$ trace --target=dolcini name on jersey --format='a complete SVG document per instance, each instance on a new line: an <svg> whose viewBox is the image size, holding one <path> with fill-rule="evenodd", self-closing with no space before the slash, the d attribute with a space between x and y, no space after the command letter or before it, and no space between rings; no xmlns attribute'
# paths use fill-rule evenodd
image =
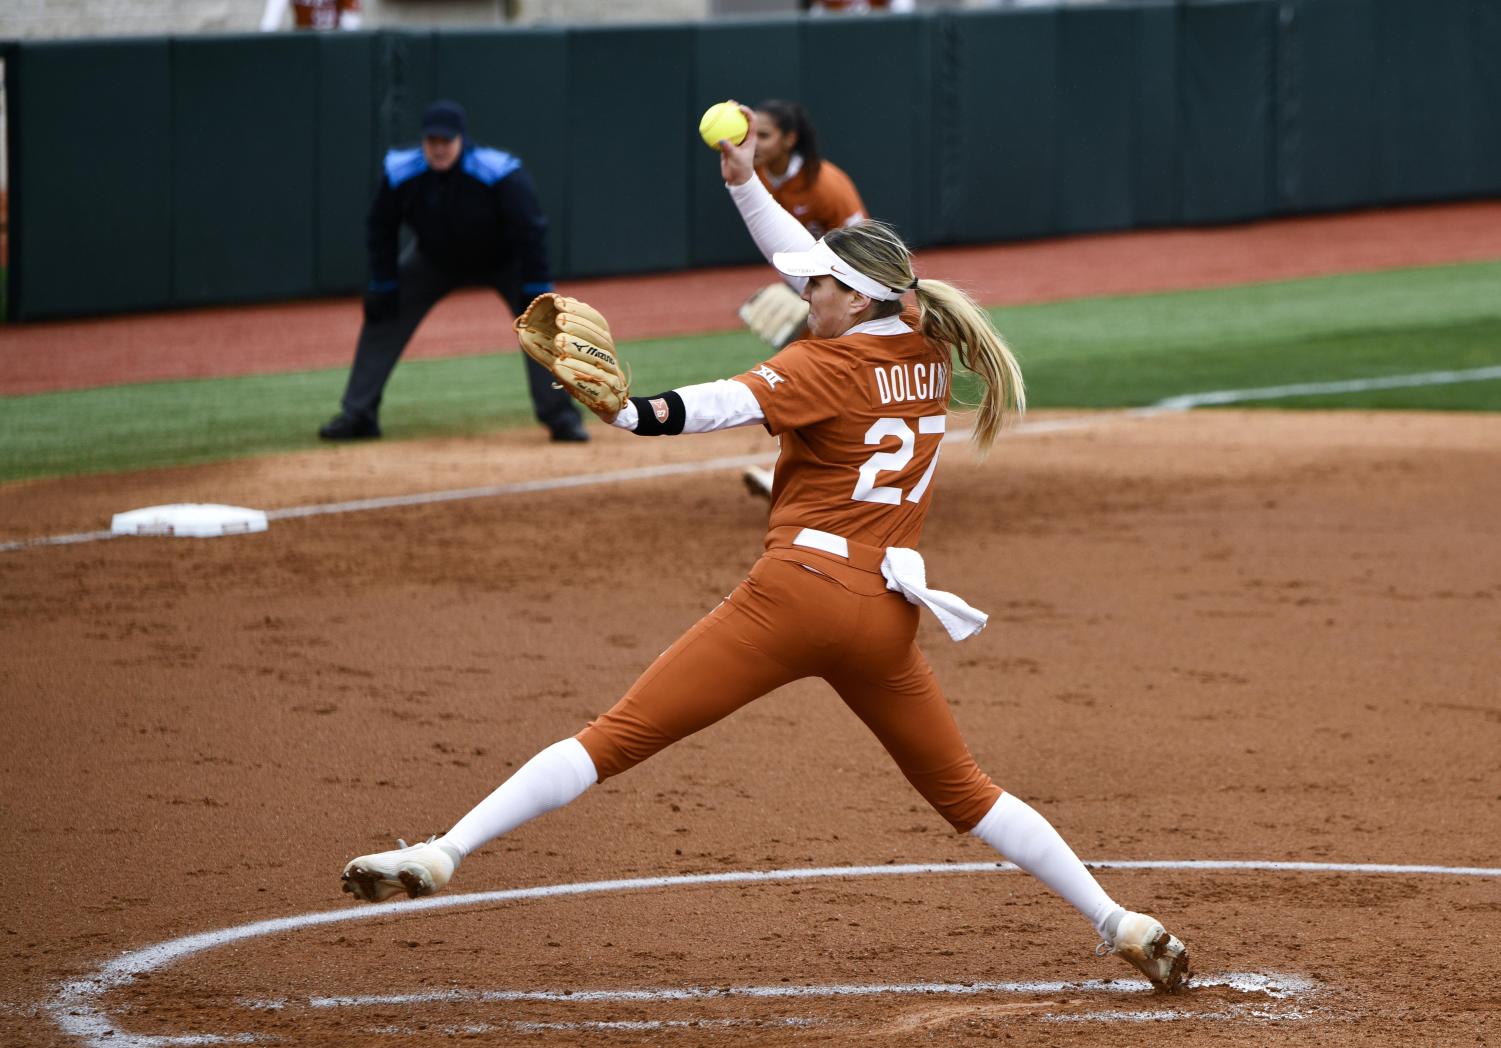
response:
<svg viewBox="0 0 1501 1048"><path fill-rule="evenodd" d="M892 364L871 369L874 397L882 405L910 402L923 402L947 398L949 376L947 366L941 363L916 362Z"/></svg>

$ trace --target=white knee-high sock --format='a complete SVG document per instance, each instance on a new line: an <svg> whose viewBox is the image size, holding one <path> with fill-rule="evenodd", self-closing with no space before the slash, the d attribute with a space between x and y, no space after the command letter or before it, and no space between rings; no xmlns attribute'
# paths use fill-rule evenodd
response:
<svg viewBox="0 0 1501 1048"><path fill-rule="evenodd" d="M570 803L598 781L597 771L587 751L574 737L552 745L537 754L462 818L435 843L457 853L456 860L535 817Z"/></svg>
<svg viewBox="0 0 1501 1048"><path fill-rule="evenodd" d="M1068 845L1047 820L1024 802L1008 793L1003 793L991 810L970 832L990 845L1009 861L1038 879L1076 908L1107 941L1113 941L1117 914L1122 908L1109 897Z"/></svg>

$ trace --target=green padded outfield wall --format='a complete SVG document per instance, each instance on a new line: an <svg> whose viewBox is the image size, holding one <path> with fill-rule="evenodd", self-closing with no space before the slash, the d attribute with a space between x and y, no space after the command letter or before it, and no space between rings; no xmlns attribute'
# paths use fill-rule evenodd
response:
<svg viewBox="0 0 1501 1048"><path fill-rule="evenodd" d="M566 155L570 177L565 255L569 273L579 276L683 268L689 265L689 167L703 158L684 125L697 126L691 92L694 66L691 28L671 26L573 30L568 35L568 101L558 123L572 132L554 142Z"/></svg>
<svg viewBox="0 0 1501 1048"><path fill-rule="evenodd" d="M724 187L716 152L703 145L696 132L696 120L710 104L733 97L751 107L770 98L802 99L803 40L786 18L770 21L735 20L707 23L696 29L693 36L694 58L691 104L679 131L691 141L688 180L690 199L690 260L695 266L755 262L761 259Z"/></svg>
<svg viewBox="0 0 1501 1048"><path fill-rule="evenodd" d="M1059 10L1058 127L1050 130L1058 138L1056 230L1063 233L1130 228L1134 223L1135 102L1137 66L1135 46L1137 12L1129 7L1092 9L1066 8Z"/></svg>
<svg viewBox="0 0 1501 1048"><path fill-rule="evenodd" d="M559 116L567 108L568 78L556 75L566 65L567 35L561 30L488 32L438 32L434 38L434 83L418 102L399 141L415 143L419 135L420 108L433 98L450 98L463 104L468 115L471 138L477 143L506 151L519 158L536 188L540 203L549 220L549 252L554 274L565 271L570 182L569 158L558 140ZM363 224L354 234L363 241Z"/></svg>
<svg viewBox="0 0 1501 1048"><path fill-rule="evenodd" d="M1480 66L1501 62L1501 52L1478 53L1473 12L1482 5L1494 7L1497 0L1374 0L1377 23L1377 70L1375 100L1381 118L1378 151L1382 196L1391 203L1475 194L1494 181L1481 173L1479 136L1475 131L1480 108Z"/></svg>
<svg viewBox="0 0 1501 1048"><path fill-rule="evenodd" d="M316 290L321 293L335 293L365 284L367 264L362 232L374 182L375 127L372 37L363 34L325 33L317 36L318 51L316 226Z"/></svg>
<svg viewBox="0 0 1501 1048"><path fill-rule="evenodd" d="M1278 59L1276 160L1279 210L1294 213L1501 193L1501 5L1492 0L1438 0L1416 5L1406 0L1289 0L1281 9L1278 28Z"/></svg>
<svg viewBox="0 0 1501 1048"><path fill-rule="evenodd" d="M30 319L355 292L365 283L364 220L385 148L416 144L420 111L433 97L456 97L471 111L472 138L522 157L552 223L552 258L560 279L756 260L694 125L705 106L726 96L795 98L809 106L826 155L851 173L874 216L892 221L915 245L986 242L1102 230L1241 221L1282 214L1501 195L1501 0L1120 0L1116 4L937 12L853 19L763 18L648 26L227 36L5 44L11 154L11 316Z"/></svg>
<svg viewBox="0 0 1501 1048"><path fill-rule="evenodd" d="M170 263L174 200L169 55L165 40L26 44L7 53L8 115L10 132L11 200L10 308L12 317L61 316L170 306Z"/></svg>
<svg viewBox="0 0 1501 1048"><path fill-rule="evenodd" d="M978 242L1041 236L1057 228L1056 176L1060 143L1052 130L1059 125L1059 80L1060 16L1055 9L1020 9L1013 12L984 13L947 23L950 46L944 68L954 83L952 106L939 116L948 144L948 168L938 175L937 234L943 241Z"/></svg>
<svg viewBox="0 0 1501 1048"><path fill-rule="evenodd" d="M1501 62L1496 59L1501 53L1501 3L1476 1L1472 9L1472 59L1479 66L1476 81L1477 100L1475 133L1480 144L1477 156L1482 172L1480 193L1488 195L1501 195Z"/></svg>
<svg viewBox="0 0 1501 1048"><path fill-rule="evenodd" d="M1134 122L1132 175L1134 210L1133 225L1140 227L1171 225L1178 221L1179 182L1176 161L1179 138L1179 78L1182 61L1179 49L1178 12L1171 0L1138 5L1133 24L1135 65L1131 82L1134 88L1133 116Z"/></svg>
<svg viewBox="0 0 1501 1048"><path fill-rule="evenodd" d="M1236 221L1262 217L1272 212L1272 98L1276 4L1261 0L1202 0L1179 8L1180 83L1179 88L1180 120L1179 158L1180 220L1192 224Z"/></svg>
<svg viewBox="0 0 1501 1048"><path fill-rule="evenodd" d="M379 32L374 39L375 68L373 72L375 153L375 161L389 148L416 146L420 140L420 116L426 105L435 97L436 83L435 34L431 31L398 29Z"/></svg>
<svg viewBox="0 0 1501 1048"><path fill-rule="evenodd" d="M850 174L872 216L892 223L912 243L930 243L932 201L928 190L934 148L932 106L936 20L909 15L852 19L806 19L801 21L802 99L819 134L821 152Z"/></svg>
<svg viewBox="0 0 1501 1048"><path fill-rule="evenodd" d="M1379 114L1375 105L1377 73L1376 20L1372 0L1296 0L1284 7L1279 22L1276 101L1278 114L1276 162L1279 202L1285 210L1302 211L1377 204L1382 198L1378 153Z"/></svg>
<svg viewBox="0 0 1501 1048"><path fill-rule="evenodd" d="M939 194L935 207L937 240L971 242L1168 224L1178 219L1178 14L1171 3L1150 3L1106 8L1032 8L956 17L947 22L943 68L952 86L935 109L946 141L944 168L933 177Z"/></svg>
<svg viewBox="0 0 1501 1048"><path fill-rule="evenodd" d="M172 122L174 141L173 301L181 306L299 296L315 288L316 244L318 39L315 34L287 34L270 37L231 37L208 40L178 38L172 41Z"/></svg>

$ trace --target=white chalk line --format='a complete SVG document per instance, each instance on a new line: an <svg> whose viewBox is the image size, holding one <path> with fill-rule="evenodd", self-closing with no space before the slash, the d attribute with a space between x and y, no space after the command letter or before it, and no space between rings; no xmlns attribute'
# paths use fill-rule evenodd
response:
<svg viewBox="0 0 1501 1048"><path fill-rule="evenodd" d="M742 1027L769 1028L797 1028L821 1025L825 1020L791 1017L763 1020L723 1019L586 1021L572 1022L507 1021L484 1023L429 1025L419 1028L392 1026L371 1027L367 1032L374 1035L393 1036L407 1035L428 1036L435 1034L448 1037L477 1035L503 1031L532 1032L607 1031L647 1032L668 1029L708 1029Z"/></svg>
<svg viewBox="0 0 1501 1048"><path fill-rule="evenodd" d="M1226 390L1184 395L1158 401L1152 408L1164 411L1180 411L1198 407L1266 400L1401 388L1408 388L1494 380L1501 380L1501 365L1472 369L1435 371L1340 381L1314 382L1235 390Z"/></svg>
<svg viewBox="0 0 1501 1048"><path fill-rule="evenodd" d="M774 461L774 452L712 459L494 485L281 508L266 511L267 521L283 520L434 504L457 501L551 491L737 468ZM73 544L127 537L105 530L0 543L0 553L34 546Z"/></svg>
<svg viewBox="0 0 1501 1048"><path fill-rule="evenodd" d="M502 484L273 509L266 511L267 521L284 520L437 504L458 501L546 492L735 469L774 463L776 452L750 454ZM0 542L0 553L38 546L75 544L129 537L106 530ZM1104 414L1025 423L1015 431L1018 435L1038 435L1099 425L1127 416ZM943 442L967 438L971 430L961 429L945 433Z"/></svg>
<svg viewBox="0 0 1501 1048"><path fill-rule="evenodd" d="M187 1039L140 1038L116 1027L106 1011L94 1004L107 993L131 984L138 975L164 968L188 956L249 939L320 926L503 902L706 884L743 884L891 876L1011 872L1018 868L1009 863L946 863L808 868L692 874L549 885L517 889L439 896L393 904L308 913L218 929L166 941L119 955L84 978L63 983L45 1008L62 1031L95 1048L126 1046L141 1048L166 1044L192 1045L247 1042L253 1035L185 1035ZM1096 860L1085 864L1095 869L1299 872L1476 877L1501 877L1501 868L1394 864L1215 860Z"/></svg>
<svg viewBox="0 0 1501 1048"><path fill-rule="evenodd" d="M769 999L899 995L943 996L1008 995L1036 996L1149 994L1152 987L1142 980L1091 980L1083 982L997 982L835 985L792 987L781 985L757 987L667 988L651 991L576 991L569 993L526 991L458 991L308 999L309 1008L522 1002L611 1003L669 1002L737 997ZM368 1030L383 1035L418 1035L441 1031L451 1036L504 1030L536 1031L618 1030L639 1031L680 1028L729 1027L808 1027L828 1024L828 1019L802 1016L778 1016L765 1018L652 1020L582 1020L549 1022L510 1020L410 1027L387 1025ZM1048 1023L1109 1022L1136 1023L1189 1020L1222 1022L1246 1019L1287 1021L1312 1017L1312 1012L1233 1002L1227 1007L1211 1011L1156 1009L1115 1009L1078 1013L1043 1010L1029 1017ZM1314 983L1297 976L1229 973L1218 976L1195 976L1193 987L1222 987L1279 1001L1308 995L1317 989Z"/></svg>
<svg viewBox="0 0 1501 1048"><path fill-rule="evenodd" d="M1082 1013L1045 1013L1036 1017L1042 1022L1058 1024L1079 1023L1134 1023L1192 1021L1229 1021L1252 1020L1260 1022L1282 1022L1303 1020L1312 1017L1312 1013L1296 1010L1278 1011L1241 1005L1233 1005L1226 1009L1209 1012L1174 1011L1163 1009L1141 1010L1112 1010Z"/></svg>
<svg viewBox="0 0 1501 1048"><path fill-rule="evenodd" d="M891 995L929 995L962 996L1004 994L1038 996L1065 994L1150 994L1153 987L1141 978L1076 981L981 981L957 983L926 982L897 984L791 985L688 987L624 990L490 990L456 989L414 993L308 997L306 1007L320 1009L458 1003L651 1003L734 999L813 999ZM1224 987L1247 995L1258 994L1277 1001L1303 995L1315 988L1313 982L1296 975L1257 973L1228 973L1212 976L1194 976L1194 987ZM250 1007L260 1002L244 1002Z"/></svg>
<svg viewBox="0 0 1501 1048"><path fill-rule="evenodd" d="M893 996L1111 996L1150 995L1153 989L1145 980L1115 980L823 985L791 986L672 987L644 990L519 991L511 990L454 990L399 994L311 997L301 1003L282 998L263 1000L238 998L235 1004L251 1010L294 1013L301 1008L324 1010L336 1008L512 1004L516 1003L613 1004L667 1003L735 999L779 1000ZM391 1036L443 1033L454 1036L509 1030L525 1032L599 1030L639 1031L720 1026L757 1027L803 1027L826 1024L828 1020L808 1015L733 1019L578 1020L570 1021L501 1020L439 1024L428 1021L418 1028L390 1024L367 1028L364 1033ZM1215 1011L1145 1010L1113 1010L1083 1014L1041 1011L1034 1018L1048 1022L1109 1021L1134 1022L1183 1020L1221 1021L1306 1018L1313 1013L1236 1003ZM1312 981L1295 975L1252 973L1229 973L1213 976L1194 976L1194 988L1220 987L1278 1002L1307 996L1318 989ZM212 1043L216 1035L136 1035L136 1047ZM230 1038L242 1042L262 1039L248 1033ZM431 1021L434 1012L422 1012Z"/></svg>
<svg viewBox="0 0 1501 1048"><path fill-rule="evenodd" d="M1185 411L1195 407L1381 389L1416 387L1501 379L1501 366L1452 371L1437 371L1362 379L1197 393L1167 398L1147 407L1092 415L1024 423L1009 433L1013 436L1030 436L1093 427L1130 418ZM559 490L739 468L773 462L776 456L771 453L752 454L532 481L266 510L268 521L379 510ZM0 553L35 547L86 543L124 537L107 530L102 530L0 542ZM969 429L959 429L946 434L944 442L968 437Z"/></svg>

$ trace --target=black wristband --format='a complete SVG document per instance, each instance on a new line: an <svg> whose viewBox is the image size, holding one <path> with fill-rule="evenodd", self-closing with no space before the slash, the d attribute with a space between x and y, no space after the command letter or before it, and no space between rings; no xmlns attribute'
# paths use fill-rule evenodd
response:
<svg viewBox="0 0 1501 1048"><path fill-rule="evenodd" d="M669 391L652 397L630 397L631 402L637 407L638 419L634 434L642 436L678 435L683 432L686 415L686 409L681 397L676 391Z"/></svg>

